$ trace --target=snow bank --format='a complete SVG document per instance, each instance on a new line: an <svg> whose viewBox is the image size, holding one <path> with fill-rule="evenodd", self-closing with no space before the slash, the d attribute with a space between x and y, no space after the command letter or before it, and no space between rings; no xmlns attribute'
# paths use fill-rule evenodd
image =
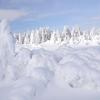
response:
<svg viewBox="0 0 100 100"><path fill-rule="evenodd" d="M92 48L88 47L90 48L76 48L74 49L73 47L73 52L71 47L70 50L66 49L67 50L66 53L64 53L59 54L63 56L61 56L61 60L59 62L59 66L56 71L56 75L55 75L57 79L57 83L60 83L62 87L63 86L67 86L65 85L68 84L72 87L85 88L96 88L100 89L99 87L100 87L100 59L99 60L100 55L98 51L100 48L98 47L90 47Z"/></svg>

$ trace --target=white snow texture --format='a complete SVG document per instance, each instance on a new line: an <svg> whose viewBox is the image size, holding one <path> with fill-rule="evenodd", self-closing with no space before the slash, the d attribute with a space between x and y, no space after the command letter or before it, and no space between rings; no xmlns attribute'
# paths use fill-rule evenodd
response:
<svg viewBox="0 0 100 100"><path fill-rule="evenodd" d="M43 47L35 47L31 50L27 47L26 49L23 45L22 47L16 46L13 35L9 30L7 23L8 22L4 20L0 22L0 100L35 100L36 95L38 98L41 93L42 96L43 91L46 91L46 87L51 83L54 82L57 86L62 88L65 87L76 88L93 89L96 91L100 91L100 48L99 46L83 47L73 47L64 45L60 46L58 45L56 49L52 49L51 45L51 50L46 47L50 44L48 43L43 45ZM40 41L36 39L37 43ZM17 52L16 50L15 48L17 48ZM41 40L44 41L45 39Z"/></svg>

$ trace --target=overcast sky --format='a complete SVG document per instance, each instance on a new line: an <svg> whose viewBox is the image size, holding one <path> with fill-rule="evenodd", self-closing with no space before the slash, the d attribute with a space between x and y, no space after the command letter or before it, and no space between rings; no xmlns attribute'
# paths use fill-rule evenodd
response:
<svg viewBox="0 0 100 100"><path fill-rule="evenodd" d="M4 19L2 18L8 19L11 23L11 27L12 31L18 32L22 31L26 31L28 29L37 28L41 26L48 26L52 28L61 28L64 26L62 25L74 26L78 25L82 27L82 28L93 27L93 26L100 27L100 0L0 0L0 19Z"/></svg>

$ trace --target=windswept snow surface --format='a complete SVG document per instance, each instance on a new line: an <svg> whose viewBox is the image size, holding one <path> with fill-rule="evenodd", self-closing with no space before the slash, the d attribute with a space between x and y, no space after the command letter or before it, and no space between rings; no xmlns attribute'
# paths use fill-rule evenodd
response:
<svg viewBox="0 0 100 100"><path fill-rule="evenodd" d="M89 98L92 100L99 100L100 98L99 94L100 92L100 47L73 47L75 48L63 46L57 49L49 50L42 48L33 49L32 51L28 49L24 48L20 49L16 54L12 63L9 67L7 67L5 71L5 75L4 79L1 80L0 87L0 98L2 98L2 100L45 100L54 100L56 96L57 100L67 100L65 99L73 100L78 99L76 100L81 100L81 95L86 100ZM88 98L86 97L84 96L88 96Z"/></svg>
<svg viewBox="0 0 100 100"><path fill-rule="evenodd" d="M30 46L17 46L14 44L12 34L9 34L6 21L2 21L0 24L1 26L4 25L4 28L0 27L0 41L1 39L0 46L0 100L55 100L55 98L58 100L76 100L74 99L81 100L83 99L88 100L100 100L100 52L100 48L99 46L89 47L74 47L63 45L61 46L56 44L50 45L49 43L40 45L34 47ZM16 47L16 51L15 49L14 47Z"/></svg>

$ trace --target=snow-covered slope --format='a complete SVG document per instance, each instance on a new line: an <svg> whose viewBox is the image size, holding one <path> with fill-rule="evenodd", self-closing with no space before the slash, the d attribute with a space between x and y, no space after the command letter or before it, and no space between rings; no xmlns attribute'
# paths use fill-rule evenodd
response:
<svg viewBox="0 0 100 100"><path fill-rule="evenodd" d="M100 98L99 94L100 92L100 47L98 46L82 47L73 47L65 45L63 45L53 44L53 46L48 42L31 48L23 45L19 46L14 44L12 34L9 34L9 32L7 28L7 25L5 21L1 21L0 26L4 25L3 29L1 26L0 30L0 40L2 37L2 39L0 43L0 100L40 100L40 96L44 100L51 100L53 96L57 98L59 99L57 100L61 100L65 98L65 100L68 99L68 95L64 95L66 94L70 94L69 96L70 100L74 100L73 96L74 97L78 98L78 94L82 96L82 97L87 96L92 100L99 100ZM57 94L61 94L58 97L57 96ZM80 97L76 100L80 100ZM56 93L52 92L55 91Z"/></svg>
<svg viewBox="0 0 100 100"><path fill-rule="evenodd" d="M36 99L40 100L39 97L43 98L43 100L47 100L47 95L49 100L54 99L54 97L59 98L58 100L62 100L61 97L66 99L64 100L66 100L69 96L70 100L74 100L75 99L70 96L64 94L69 93L67 94L72 93L74 97L78 98L80 100L80 96L78 97L78 93L85 98L87 98L83 96L88 96L93 100L99 100L100 98L99 94L100 92L100 47L79 48L66 47L65 46L63 47L58 47L60 48L52 51L50 51L38 48L34 50L34 49L31 51L27 51L27 49L22 50L14 57L17 58L13 63L11 67L7 67L5 71L5 73L6 77L5 78L1 80L0 87L0 98L2 98L2 100L38 100ZM57 92L53 94L52 93L53 91ZM22 51L24 55L21 54ZM49 84L51 86L48 88ZM57 97L58 93L60 95ZM74 93L76 93L76 97L75 95Z"/></svg>

